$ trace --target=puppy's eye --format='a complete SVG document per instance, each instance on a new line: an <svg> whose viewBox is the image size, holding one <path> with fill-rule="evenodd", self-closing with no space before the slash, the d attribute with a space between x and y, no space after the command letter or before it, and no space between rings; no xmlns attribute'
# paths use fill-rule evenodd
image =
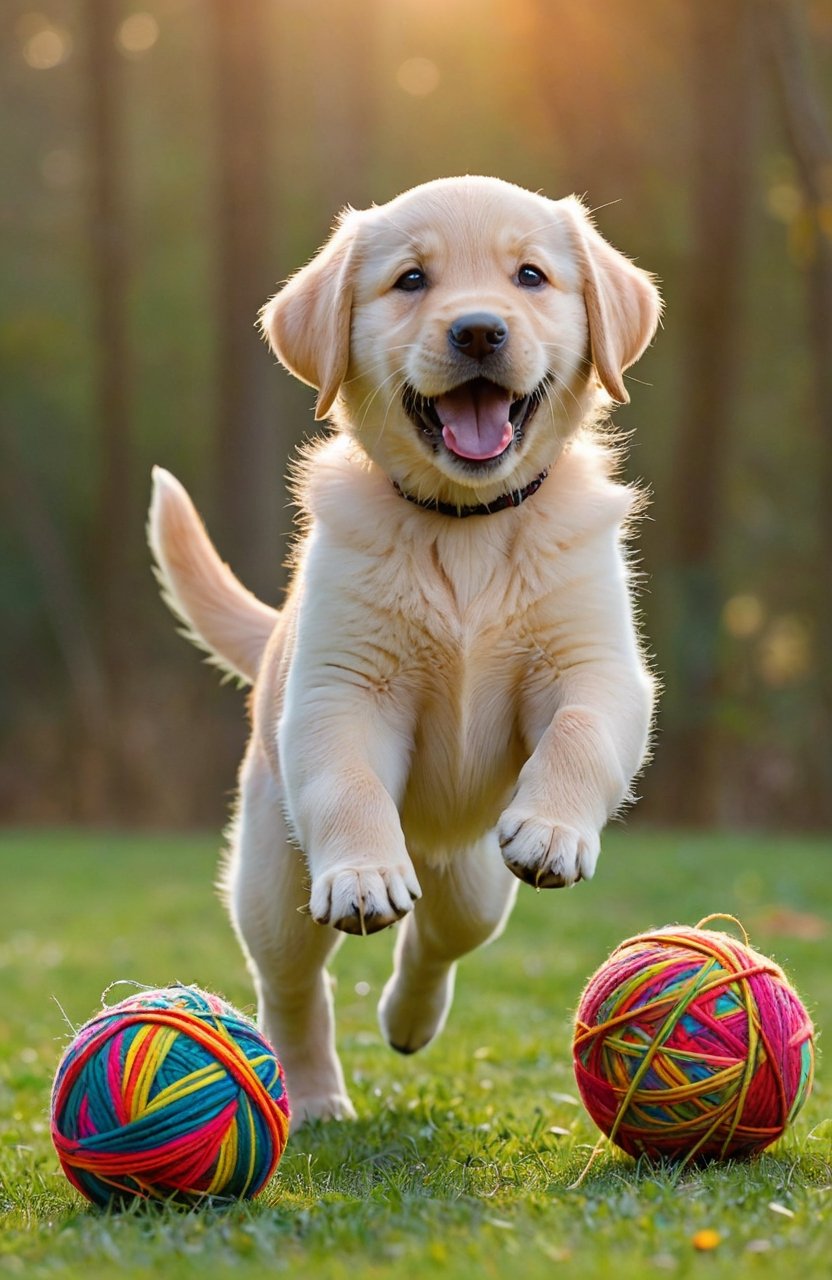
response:
<svg viewBox="0 0 832 1280"><path fill-rule="evenodd" d="M424 272L418 268L412 268L402 274L396 281L393 287L398 290L406 292L415 292L423 289L427 287L427 278Z"/></svg>
<svg viewBox="0 0 832 1280"><path fill-rule="evenodd" d="M544 273L538 268L531 264L523 264L519 269L517 275L517 282L520 287L527 288L538 288L547 282Z"/></svg>

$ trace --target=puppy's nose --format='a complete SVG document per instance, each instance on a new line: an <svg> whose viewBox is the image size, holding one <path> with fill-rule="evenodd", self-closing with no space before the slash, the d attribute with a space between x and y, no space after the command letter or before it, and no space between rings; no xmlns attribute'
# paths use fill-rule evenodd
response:
<svg viewBox="0 0 832 1280"><path fill-rule="evenodd" d="M453 322L448 331L449 343L457 350L476 359L481 360L502 347L508 338L508 327L501 318L491 313L479 312L461 316Z"/></svg>

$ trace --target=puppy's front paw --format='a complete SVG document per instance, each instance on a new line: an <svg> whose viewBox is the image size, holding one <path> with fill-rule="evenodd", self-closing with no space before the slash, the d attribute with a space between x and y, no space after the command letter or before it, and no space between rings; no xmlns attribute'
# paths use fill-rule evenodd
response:
<svg viewBox="0 0 832 1280"><path fill-rule="evenodd" d="M356 868L337 867L314 878L309 910L317 923L330 925L349 934L366 935L381 930L396 922L411 910L414 902L422 895L412 865L394 867L365 866Z"/></svg>
<svg viewBox="0 0 832 1280"><path fill-rule="evenodd" d="M498 836L506 866L520 879L538 888L562 887L593 877L600 849L600 840L597 833L579 829L573 826L548 820L536 814L516 808L510 808L502 815L498 827Z"/></svg>

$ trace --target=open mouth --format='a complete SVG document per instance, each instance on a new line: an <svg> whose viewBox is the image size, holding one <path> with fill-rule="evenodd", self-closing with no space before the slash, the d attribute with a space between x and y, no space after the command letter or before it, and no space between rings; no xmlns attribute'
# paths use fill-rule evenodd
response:
<svg viewBox="0 0 832 1280"><path fill-rule="evenodd" d="M484 378L475 378L437 397L424 397L407 385L403 393L403 404L406 412L435 450L443 445L452 456L476 467L494 464L514 445L521 441L526 428L543 397L545 389L543 384L528 395L520 396Z"/></svg>

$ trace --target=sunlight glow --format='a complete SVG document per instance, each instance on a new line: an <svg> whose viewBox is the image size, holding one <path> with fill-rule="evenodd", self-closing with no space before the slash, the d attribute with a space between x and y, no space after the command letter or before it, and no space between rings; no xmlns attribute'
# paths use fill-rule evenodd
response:
<svg viewBox="0 0 832 1280"><path fill-rule="evenodd" d="M793 183L786 181L780 181L771 185L767 191L766 200L768 210L774 218L787 224L791 223L802 211L804 202L802 194Z"/></svg>
<svg viewBox="0 0 832 1280"><path fill-rule="evenodd" d="M764 611L762 603L756 596L749 594L739 594L730 598L725 604L722 611L722 622L729 634L738 639L747 639L758 633L764 621Z"/></svg>
<svg viewBox="0 0 832 1280"><path fill-rule="evenodd" d="M435 62L423 57L413 57L402 63L397 70L397 81L399 85L406 93L419 97L427 96L438 88L440 81L440 71Z"/></svg>
<svg viewBox="0 0 832 1280"><path fill-rule="evenodd" d="M812 670L811 644L808 629L801 619L793 615L782 615L774 620L762 638L758 655L758 667L763 680L772 687L779 687L794 683L806 678Z"/></svg>
<svg viewBox="0 0 832 1280"><path fill-rule="evenodd" d="M139 57L150 51L159 39L159 26L155 16L146 12L134 12L121 23L116 38L120 51L128 57Z"/></svg>
<svg viewBox="0 0 832 1280"><path fill-rule="evenodd" d="M68 31L52 24L44 14L33 11L23 14L17 25L17 33L22 43L22 57L29 67L36 70L47 70L55 68L67 60L72 48L72 40Z"/></svg>

